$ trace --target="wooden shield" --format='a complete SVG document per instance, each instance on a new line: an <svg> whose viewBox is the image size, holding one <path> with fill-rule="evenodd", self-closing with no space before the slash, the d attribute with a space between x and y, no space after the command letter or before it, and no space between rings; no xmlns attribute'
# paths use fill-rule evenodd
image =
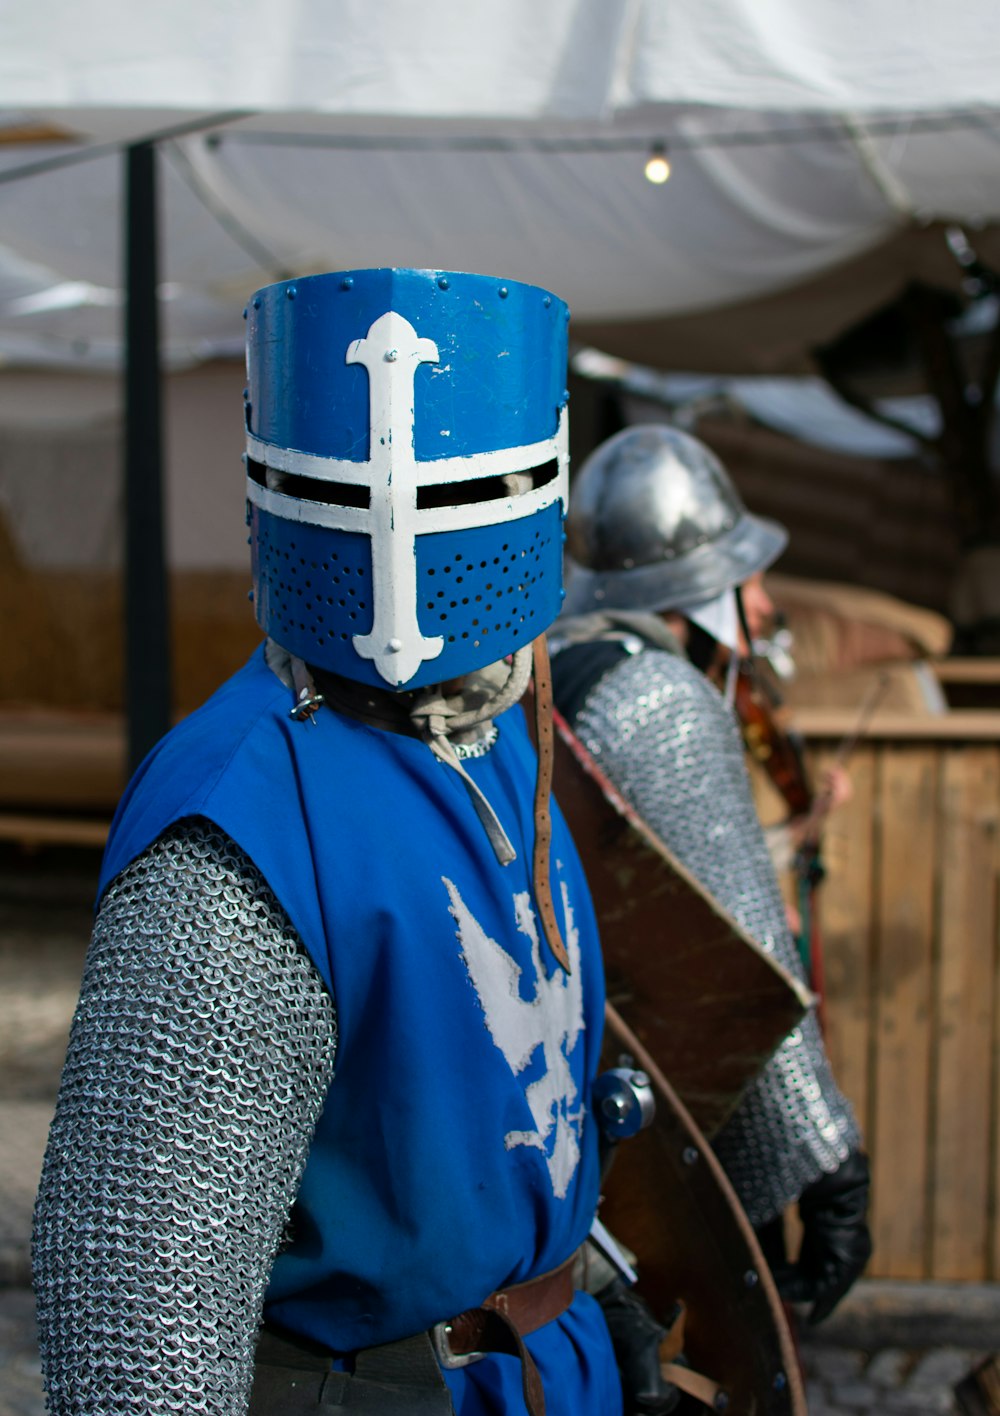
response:
<svg viewBox="0 0 1000 1416"><path fill-rule="evenodd" d="M701 1129L712 1135L733 1109L742 1091L807 1009L811 996L803 985L768 955L709 895L613 787L560 716L556 714L554 792L580 853L595 905L602 942L609 999L652 1056Z"/></svg>
<svg viewBox="0 0 1000 1416"><path fill-rule="evenodd" d="M807 1416L799 1366L782 1305L752 1229L711 1148L646 1048L609 1006L605 1038L606 1061L612 1066L622 1051L649 1074L658 1107L651 1127L619 1146L606 1185L600 1216L614 1236L639 1254L640 1291L661 1318L679 1298L686 1306L684 1353L694 1370L718 1383L722 1391L714 1406L732 1416Z"/></svg>

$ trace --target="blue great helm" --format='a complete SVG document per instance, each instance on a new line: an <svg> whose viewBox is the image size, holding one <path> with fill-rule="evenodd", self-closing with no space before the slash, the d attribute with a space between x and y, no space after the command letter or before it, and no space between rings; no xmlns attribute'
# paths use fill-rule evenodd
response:
<svg viewBox="0 0 1000 1416"><path fill-rule="evenodd" d="M325 274L267 286L248 305L247 490L256 615L261 628L282 647L307 663L369 685L406 690L464 675L529 644L553 621L561 605L562 526L568 489L568 432L565 384L568 309L557 297L533 286L473 274L401 269L377 269Z"/></svg>

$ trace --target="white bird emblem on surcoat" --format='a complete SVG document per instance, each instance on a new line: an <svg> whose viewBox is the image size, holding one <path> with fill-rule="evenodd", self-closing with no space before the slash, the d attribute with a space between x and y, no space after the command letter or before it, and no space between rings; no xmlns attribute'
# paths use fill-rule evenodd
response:
<svg viewBox="0 0 1000 1416"><path fill-rule="evenodd" d="M512 901L517 928L529 939L535 979L534 996L525 1000L520 989L522 968L497 941L488 936L451 881L442 877L449 894L463 959L482 1006L489 1034L516 1076L524 1072L541 1047L545 1071L524 1088L535 1128L506 1133L505 1147L529 1146L543 1151L555 1197L564 1199L580 1158L580 1137L585 1110L568 1061L584 1028L579 939L565 885L561 885L571 974L556 966L551 977L545 973L536 919L528 892L516 893Z"/></svg>

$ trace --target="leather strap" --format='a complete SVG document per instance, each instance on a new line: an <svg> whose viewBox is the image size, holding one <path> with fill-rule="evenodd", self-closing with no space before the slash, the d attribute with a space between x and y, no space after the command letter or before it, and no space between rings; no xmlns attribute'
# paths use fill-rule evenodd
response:
<svg viewBox="0 0 1000 1416"><path fill-rule="evenodd" d="M697 1399L710 1409L716 1409L716 1401L723 1389L721 1384L680 1364L671 1362L661 1364L661 1372L664 1380L672 1384L684 1393Z"/></svg>
<svg viewBox="0 0 1000 1416"><path fill-rule="evenodd" d="M680 1356L684 1349L687 1308L683 1301L678 1300L676 1307L676 1315L670 1325L666 1336L659 1346L659 1355L661 1364L672 1363Z"/></svg>
<svg viewBox="0 0 1000 1416"><path fill-rule="evenodd" d="M659 1347L661 1374L665 1380L711 1409L715 1409L716 1398L723 1390L721 1384L693 1370L683 1362L678 1362L684 1348L687 1308L683 1301L678 1301L676 1314L665 1337Z"/></svg>
<svg viewBox="0 0 1000 1416"><path fill-rule="evenodd" d="M529 1416L545 1416L545 1401L541 1380L533 1358L523 1342L523 1336L537 1330L561 1315L572 1303L575 1290L573 1278L575 1254L554 1270L490 1295L481 1306L459 1314L446 1325L449 1349L457 1356L478 1352L501 1352L517 1357L521 1364L523 1398Z"/></svg>
<svg viewBox="0 0 1000 1416"><path fill-rule="evenodd" d="M571 973L569 956L560 934L552 897L550 873L550 853L552 834L550 800L554 758L553 707L551 675L546 638L543 634L533 641L534 701L538 762L534 803L535 837L533 855L533 883L535 900L549 947L566 973Z"/></svg>
<svg viewBox="0 0 1000 1416"><path fill-rule="evenodd" d="M575 1254L556 1269L489 1295L480 1307L467 1310L448 1322L449 1345L456 1356L483 1350L482 1342L483 1334L492 1327L487 1318L490 1312L498 1313L522 1335L534 1332L561 1315L572 1303L575 1291L573 1277Z"/></svg>
<svg viewBox="0 0 1000 1416"><path fill-rule="evenodd" d="M504 1353L515 1357L520 1361L522 1378L522 1393L528 1416L545 1416L546 1410L544 1394L540 1376L533 1358L524 1343L522 1335L507 1315L495 1308L484 1307L469 1311L461 1317L472 1318L471 1326L476 1328L478 1333L476 1351Z"/></svg>

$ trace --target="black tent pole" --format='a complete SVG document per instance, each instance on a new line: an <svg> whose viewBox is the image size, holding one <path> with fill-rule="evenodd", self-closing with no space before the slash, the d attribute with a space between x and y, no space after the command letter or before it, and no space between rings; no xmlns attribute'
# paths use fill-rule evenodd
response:
<svg viewBox="0 0 1000 1416"><path fill-rule="evenodd" d="M146 142L125 149L125 238L126 262L125 360L124 379L125 433L124 493L125 519L124 620L125 695L129 772L133 771L151 747L169 729L171 712L171 669L168 592L164 537L157 274L156 145Z"/></svg>

